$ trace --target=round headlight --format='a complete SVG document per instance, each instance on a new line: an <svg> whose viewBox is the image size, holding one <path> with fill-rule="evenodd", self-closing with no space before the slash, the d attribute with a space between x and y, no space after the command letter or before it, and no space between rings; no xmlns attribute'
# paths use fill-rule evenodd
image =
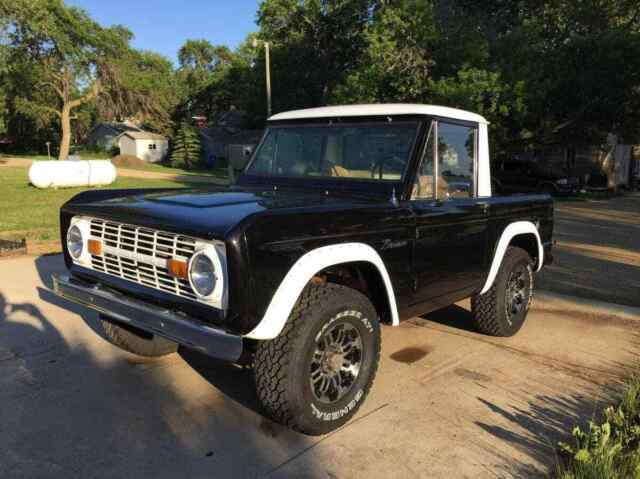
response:
<svg viewBox="0 0 640 479"><path fill-rule="evenodd" d="M79 259L83 252L84 243L81 231L78 226L74 225L68 230L67 235L67 248L71 256L75 259Z"/></svg>
<svg viewBox="0 0 640 479"><path fill-rule="evenodd" d="M215 273L215 267L211 259L205 254L201 252L192 257L189 269L189 277L191 285L197 294L202 297L209 297L214 291L217 279Z"/></svg>

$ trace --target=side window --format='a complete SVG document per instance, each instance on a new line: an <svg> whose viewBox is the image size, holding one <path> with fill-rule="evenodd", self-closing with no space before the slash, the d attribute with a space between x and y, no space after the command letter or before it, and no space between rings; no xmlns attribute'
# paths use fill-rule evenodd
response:
<svg viewBox="0 0 640 479"><path fill-rule="evenodd" d="M456 198L466 198L474 196L474 190L476 143L476 128L442 122L438 122L437 126L438 136L437 150L438 154L437 175L437 195L439 199Z"/></svg>
<svg viewBox="0 0 640 479"><path fill-rule="evenodd" d="M274 167L274 158L277 133L269 132L260 146L257 156L252 165L252 173L259 174L270 174Z"/></svg>
<svg viewBox="0 0 640 479"><path fill-rule="evenodd" d="M433 189L434 183L434 175L433 177L435 150L434 151L435 126L435 122L432 122L428 135L428 139L420 163L416 176L412 192L412 199L422 200L425 199L434 199Z"/></svg>

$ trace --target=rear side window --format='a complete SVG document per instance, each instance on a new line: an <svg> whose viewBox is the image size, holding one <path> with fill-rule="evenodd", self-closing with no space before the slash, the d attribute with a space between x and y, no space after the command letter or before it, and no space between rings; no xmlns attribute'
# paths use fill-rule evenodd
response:
<svg viewBox="0 0 640 479"><path fill-rule="evenodd" d="M476 143L476 128L442 122L438 122L438 162L437 191L446 191L448 198L466 198L474 196Z"/></svg>
<svg viewBox="0 0 640 479"><path fill-rule="evenodd" d="M434 121L430 128L427 141L421 160L412 191L412 199L416 200L427 200L435 198L434 191L434 169L435 147L434 140L436 128Z"/></svg>
<svg viewBox="0 0 640 479"><path fill-rule="evenodd" d="M476 161L477 155L477 128L440 121L433 121L430 128L428 139L415 180L412 193L412 199L437 199L444 200L454 198L467 198L475 196Z"/></svg>

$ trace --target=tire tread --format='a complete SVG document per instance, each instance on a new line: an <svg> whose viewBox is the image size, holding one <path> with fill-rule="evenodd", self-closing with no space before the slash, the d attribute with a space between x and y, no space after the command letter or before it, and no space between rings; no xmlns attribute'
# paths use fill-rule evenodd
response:
<svg viewBox="0 0 640 479"><path fill-rule="evenodd" d="M111 343L126 351L140 356L151 357L158 357L170 354L177 351L178 347L176 343L166 339L155 336L151 339L147 339L137 336L133 333L128 331L119 325L105 319L101 319L103 329L107 337Z"/></svg>
<svg viewBox="0 0 640 479"><path fill-rule="evenodd" d="M316 434L301 427L287 398L287 390L289 378L287 366L290 362L293 351L292 348L302 330L301 326L305 317L309 317L315 309L323 309L327 303L346 290L359 295L361 293L341 285L329 283L319 285L311 284L305 288L292 311L282 331L275 339L260 342L256 351L254 368L255 372L257 394L265 412L275 421L299 432L310 434ZM382 342L378 341L371 377L364 390L363 398L367 396L376 375ZM363 401L360 401L354 410L355 412ZM362 294L363 299L369 300Z"/></svg>
<svg viewBox="0 0 640 479"><path fill-rule="evenodd" d="M511 246L507 248L502 263L491 288L485 293L472 296L471 301L471 308L474 322L480 333L498 337L503 337L511 335L505 322L501 320L501 312L498 311L499 301L497 289L500 282L505 280L505 276L515 263L523 259L531 262L531 258L527 252L523 249L518 247ZM533 296L533 284L531 284L531 296Z"/></svg>

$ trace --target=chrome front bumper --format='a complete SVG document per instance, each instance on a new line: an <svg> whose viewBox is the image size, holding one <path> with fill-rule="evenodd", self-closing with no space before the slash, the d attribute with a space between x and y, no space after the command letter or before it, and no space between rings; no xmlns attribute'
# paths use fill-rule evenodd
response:
<svg viewBox="0 0 640 479"><path fill-rule="evenodd" d="M92 284L67 275L53 275L53 288L56 295L95 310L118 322L124 323L152 334L158 335L215 358L233 362L240 358L243 348L243 342L240 336L233 335L195 319L146 302L135 299L118 292L105 288L99 284Z"/></svg>

